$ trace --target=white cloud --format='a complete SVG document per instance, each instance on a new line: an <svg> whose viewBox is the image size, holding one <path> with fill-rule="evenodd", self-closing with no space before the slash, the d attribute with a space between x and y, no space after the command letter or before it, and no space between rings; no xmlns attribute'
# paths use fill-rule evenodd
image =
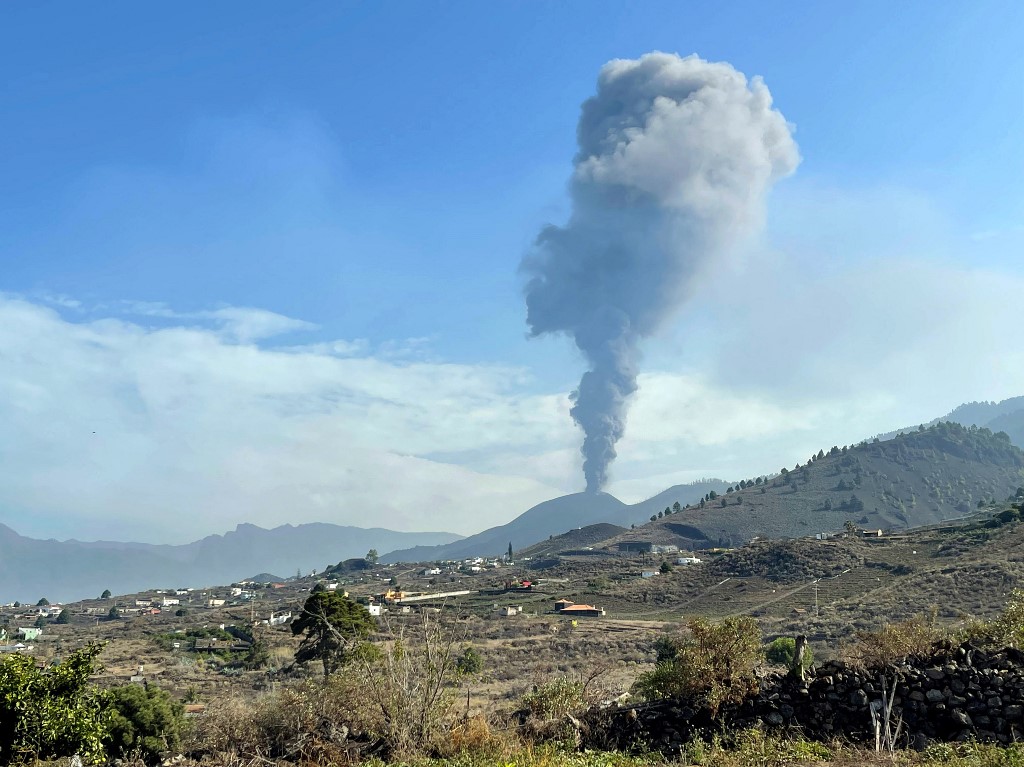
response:
<svg viewBox="0 0 1024 767"><path fill-rule="evenodd" d="M212 326L229 339L242 343L247 343L291 333L316 330L318 326L313 323L288 317L281 314L258 308L226 306L217 309L186 312L176 310L162 302L120 301L110 306L99 305L92 310L110 310L128 317L145 317L169 320L191 320L201 327ZM61 303L56 305L82 308L81 302ZM345 342L333 342L334 349L342 349Z"/></svg>
<svg viewBox="0 0 1024 767"><path fill-rule="evenodd" d="M510 472L487 473L422 457L427 453L484 451L498 446L530 453L552 431L528 396L516 394L526 375L515 369L339 356L317 350L269 349L246 343L244 332L230 338L215 330L182 326L151 328L112 318L72 324L41 305L7 297L0 300L0 415L5 425L0 441L4 477L0 494L6 522L23 532L35 532L30 519L59 520L60 535L178 540L227 529L242 521L269 524L317 520L408 529L445 529L472 533L485 524L501 522L558 491L535 479ZM275 320L257 325L257 331L291 325ZM249 321L253 313L219 315Z"/></svg>
<svg viewBox="0 0 1024 767"><path fill-rule="evenodd" d="M267 347L257 340L310 328L306 323L255 309L225 308L183 314L161 304L118 308L105 318L78 307L71 322L45 304L0 294L0 504L2 521L27 534L182 541L249 521L265 525L318 520L401 529L448 529L467 534L508 520L541 500L581 488L579 433L572 424L565 392L537 392L534 378L522 368L438 361L423 338L372 348L361 340ZM711 476L732 480L772 472L834 444L852 443L877 432L930 419L965 400L1006 397L1024 392L1024 349L1019 344L1016 297L1024 290L1024 276L917 260L863 260L823 271L793 256L777 256L698 307L703 348L698 358L660 353L641 377L609 490L628 502L647 497L670 485ZM156 327L125 319L161 319Z"/></svg>
<svg viewBox="0 0 1024 767"><path fill-rule="evenodd" d="M220 324L221 330L240 342L245 343L278 336L289 333L313 330L317 329L317 325L304 321L291 318L266 310L238 307L226 307L220 309L198 313L199 318L208 318Z"/></svg>

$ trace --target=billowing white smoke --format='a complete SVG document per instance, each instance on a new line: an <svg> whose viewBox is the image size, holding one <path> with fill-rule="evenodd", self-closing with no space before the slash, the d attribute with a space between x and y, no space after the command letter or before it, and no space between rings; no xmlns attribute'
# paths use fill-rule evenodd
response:
<svg viewBox="0 0 1024 767"><path fill-rule="evenodd" d="M583 456L587 490L595 493L605 485L617 442L623 434L627 401L637 387L638 341L654 332L687 297L699 266L725 252L737 237L761 221L765 194L775 181L793 172L800 159L785 118L772 107L771 95L760 78L747 79L727 63L712 63L695 56L650 53L636 60L612 60L601 69L596 95L584 103L577 131L578 151L570 187L573 208L567 225L546 227L538 236L535 249L523 259L529 325L533 336L562 332L570 334L591 365L572 398L572 417L584 430Z"/></svg>

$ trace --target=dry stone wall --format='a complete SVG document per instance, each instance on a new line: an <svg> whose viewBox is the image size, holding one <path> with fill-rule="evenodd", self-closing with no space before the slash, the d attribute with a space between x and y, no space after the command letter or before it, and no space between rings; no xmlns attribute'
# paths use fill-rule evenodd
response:
<svg viewBox="0 0 1024 767"><path fill-rule="evenodd" d="M894 689L892 713L902 717L901 745L923 748L930 741L978 740L1005 743L1024 739L1024 653L1011 647L994 653L966 644L945 650L931 658L892 666L880 671L849 668L840 662L828 662L802 680L777 675L764 681L759 692L738 705L725 705L715 714L691 701L676 700L590 711L583 720L583 743L589 747L652 748L671 753L696 736L706 737L754 726L799 732L803 737L820 740L842 738L856 742L875 742L870 707L881 702L883 683L889 693Z"/></svg>

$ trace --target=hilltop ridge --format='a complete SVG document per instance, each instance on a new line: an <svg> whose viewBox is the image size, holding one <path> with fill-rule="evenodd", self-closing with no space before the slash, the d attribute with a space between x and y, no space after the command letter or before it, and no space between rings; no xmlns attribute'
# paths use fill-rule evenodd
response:
<svg viewBox="0 0 1024 767"><path fill-rule="evenodd" d="M945 415L923 424L925 428L949 421L968 427L972 426L985 427L995 433L1002 431L1010 437L1011 442L1019 447L1024 448L1024 396L1018 396L999 401L975 401L961 404ZM919 427L911 427L877 435L876 439L889 440L900 434L913 430Z"/></svg>
<svg viewBox="0 0 1024 767"><path fill-rule="evenodd" d="M739 545L758 537L771 539L803 537L840 530L848 523L867 528L906 530L967 516L979 506L1013 495L1024 483L1024 452L1010 443L1005 434L993 434L990 430L947 422L881 441L821 451L803 464L729 487L724 494L710 492L696 503L675 513L664 515L599 544L607 547L630 541L644 541L693 549Z"/></svg>
<svg viewBox="0 0 1024 767"><path fill-rule="evenodd" d="M222 535L212 535L184 545L153 544L109 541L41 540L20 536L12 529L0 524L0 601L34 599L44 596L61 601L93 596L108 588L127 593L160 586L203 586L234 581L249 576L254 570L294 574L298 568L307 571L342 558L365 555L370 547L383 551L413 543L450 543L461 536L443 532L406 533L377 528L367 529L323 523L284 525L269 530L245 523Z"/></svg>

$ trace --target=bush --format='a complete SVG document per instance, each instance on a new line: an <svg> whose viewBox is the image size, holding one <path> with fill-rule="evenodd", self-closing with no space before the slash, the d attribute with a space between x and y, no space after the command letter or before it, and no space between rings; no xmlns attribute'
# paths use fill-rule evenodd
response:
<svg viewBox="0 0 1024 767"><path fill-rule="evenodd" d="M368 646L356 657L372 707L367 713L366 726L396 754L414 754L434 750L439 741L444 741L454 722L454 704L453 683L458 676L457 635L465 630L457 621L446 623L424 611L418 623L401 626L396 632L387 621L383 627L390 635L390 641L379 646Z"/></svg>
<svg viewBox="0 0 1024 767"><path fill-rule="evenodd" d="M926 657L931 653L936 643L942 639L943 635L936 625L934 614L928 617L919 616L903 621L885 625L874 631L859 631L855 633L855 643L847 649L848 660L868 668L880 668L908 659Z"/></svg>
<svg viewBox="0 0 1024 767"><path fill-rule="evenodd" d="M483 666L482 659L479 653L472 646L467 646L464 650L461 656L456 659L456 668L459 673L464 674L475 674L480 672Z"/></svg>
<svg viewBox="0 0 1024 767"><path fill-rule="evenodd" d="M761 633L755 619L746 618L728 618L716 623L700 618L689 621L689 636L675 640L675 655L658 663L654 670L640 676L634 685L634 690L647 699L682 697L698 698L715 712L724 702L738 702L756 690L755 671L761 660ZM668 654L663 646L658 653L664 657Z"/></svg>
<svg viewBox="0 0 1024 767"><path fill-rule="evenodd" d="M96 669L95 659L102 649L101 645L90 645L70 654L66 660L46 670L40 670L31 656L17 654L7 655L0 659L0 765L41 760L50 760L78 755L86 762L100 761L103 756L102 738L104 734L102 694L87 682Z"/></svg>
<svg viewBox="0 0 1024 767"><path fill-rule="evenodd" d="M796 649L796 640L791 637L779 637L767 645L765 649L765 657L768 662L788 669L792 668ZM813 653L809 645L805 645L803 664L805 672L813 663Z"/></svg>
<svg viewBox="0 0 1024 767"><path fill-rule="evenodd" d="M535 686L532 692L526 694L521 701L523 707L532 714L542 719L560 719L566 715L585 707L584 688L584 683L580 680L565 676L561 676L539 686Z"/></svg>
<svg viewBox="0 0 1024 767"><path fill-rule="evenodd" d="M284 760L305 764L345 764L349 762L346 751L350 734L363 735L362 715L373 708L366 694L365 680L355 674L334 675L328 682L309 680L294 686L285 687L252 703L232 698L222 698L211 704L204 715L202 727L196 729L188 746L190 751L234 756L232 763L264 763L268 760Z"/></svg>
<svg viewBox="0 0 1024 767"><path fill-rule="evenodd" d="M158 763L161 752L176 749L180 746L184 724L183 705L172 700L167 692L155 686L142 687L133 685L112 688L108 693L107 702L109 715L107 736L103 739L110 756L122 758L138 754L149 764Z"/></svg>
<svg viewBox="0 0 1024 767"><path fill-rule="evenodd" d="M248 649L242 657L241 662L243 668L247 670L256 670L264 668L269 665L271 659L269 646L263 639L254 637Z"/></svg>
<svg viewBox="0 0 1024 767"><path fill-rule="evenodd" d="M191 747L196 752L231 755L240 763L282 760L303 764L349 764L351 740L377 743L377 752L393 757L440 753L450 748L458 728L454 709L453 684L458 678L457 662L468 653L457 654L464 625L457 622L444 623L424 612L418 624L405 624L394 631L384 622L389 641L374 645L364 644L353 650L345 670L322 681L311 680L284 688L251 704L226 699L211 705ZM480 734L464 733L466 744Z"/></svg>
<svg viewBox="0 0 1024 767"><path fill-rule="evenodd" d="M1024 591L1015 588L1011 593L1006 605L1000 616L989 622L977 622L969 625L963 632L963 638L970 639L976 642L995 647L1011 646L1021 648L1024 644Z"/></svg>

